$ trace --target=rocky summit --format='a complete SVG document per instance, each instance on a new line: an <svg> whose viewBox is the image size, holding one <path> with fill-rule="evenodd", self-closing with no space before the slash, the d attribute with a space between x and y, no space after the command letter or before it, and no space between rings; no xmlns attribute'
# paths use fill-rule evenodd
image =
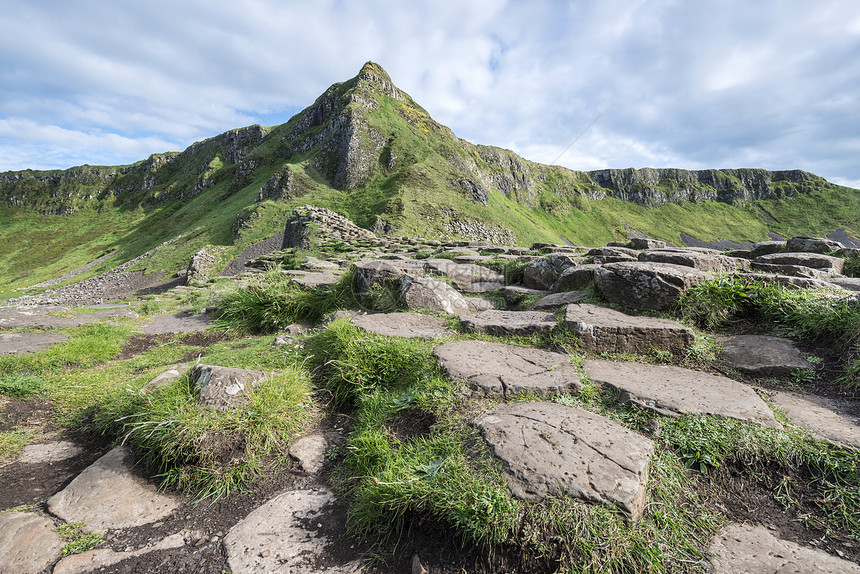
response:
<svg viewBox="0 0 860 574"><path fill-rule="evenodd" d="M552 572L860 572L860 319L857 193L801 171L632 169L580 172L530 162L505 149L471 144L436 122L376 64L367 63L355 78L329 87L312 105L281 126L241 128L132 165L0 174L4 247L0 274L0 573L303 572L433 573ZM816 211L804 224L796 214Z"/></svg>

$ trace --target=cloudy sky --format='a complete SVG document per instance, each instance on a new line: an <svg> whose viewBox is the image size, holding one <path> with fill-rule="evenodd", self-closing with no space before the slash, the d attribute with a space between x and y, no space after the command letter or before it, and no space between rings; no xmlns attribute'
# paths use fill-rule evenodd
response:
<svg viewBox="0 0 860 574"><path fill-rule="evenodd" d="M586 0L559 1L449 0L418 1L152 0L145 2L89 0L0 0L0 170L63 168L83 164L127 164L157 152L183 149L193 142L248 124L278 125L308 105L331 84L354 76L366 60L376 61L437 120L471 142L507 147L532 160L582 169L641 167L803 169L860 189L860 4L857 0Z"/></svg>

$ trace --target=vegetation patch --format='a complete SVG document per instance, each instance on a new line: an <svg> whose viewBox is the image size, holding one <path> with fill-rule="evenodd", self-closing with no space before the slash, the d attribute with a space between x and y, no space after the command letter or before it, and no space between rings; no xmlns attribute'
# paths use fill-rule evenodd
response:
<svg viewBox="0 0 860 574"><path fill-rule="evenodd" d="M102 542L104 538L102 534L98 532L83 533L84 522L76 522L74 523L65 523L58 526L54 529L66 543L61 552L62 556L81 553L96 547Z"/></svg>

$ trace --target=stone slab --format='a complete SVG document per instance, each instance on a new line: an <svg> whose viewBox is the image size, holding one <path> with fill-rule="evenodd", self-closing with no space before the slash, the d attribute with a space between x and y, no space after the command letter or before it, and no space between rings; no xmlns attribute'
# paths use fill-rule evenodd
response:
<svg viewBox="0 0 860 574"><path fill-rule="evenodd" d="M473 332L490 334L496 336L527 336L533 334L546 333L557 327L557 322L553 313L537 311L512 311L488 310L461 318L461 325L464 330Z"/></svg>
<svg viewBox="0 0 860 574"><path fill-rule="evenodd" d="M258 370L244 369L213 365L197 364L191 370L190 377L194 382L194 388L199 396L199 403L204 406L215 410L222 411L242 403L253 389L254 385L266 377L266 373Z"/></svg>
<svg viewBox="0 0 860 574"><path fill-rule="evenodd" d="M454 333L449 328L445 318L417 313L387 313L385 314L371 314L358 316L351 319L352 324L365 331L385 336L395 336L407 338L416 338L428 340Z"/></svg>
<svg viewBox="0 0 860 574"><path fill-rule="evenodd" d="M661 310L669 308L693 286L714 277L710 273L697 270L693 268L669 263L631 262L627 263L611 263L598 268L594 271L596 288L607 301L629 308L644 310Z"/></svg>
<svg viewBox="0 0 860 574"><path fill-rule="evenodd" d="M569 355L544 350L484 341L457 341L437 346L434 355L451 379L465 383L465 393L475 396L497 396L506 397L528 391L539 396L576 392L580 387L578 372L569 363Z"/></svg>
<svg viewBox="0 0 860 574"><path fill-rule="evenodd" d="M778 428L782 428L767 405L750 387L728 378L674 366L651 365L639 363L591 360L584 363L585 371L591 380L621 392L622 400L656 412L665 416L679 416L687 413L724 416L757 423Z"/></svg>
<svg viewBox="0 0 860 574"><path fill-rule="evenodd" d="M254 511L234 526L224 538L224 546L232 574L247 574L264 572L268 574L305 574L320 573L343 574L360 572L363 564L356 553L356 558L345 562L336 560L326 554L326 547L332 543L329 533L342 531L346 525L332 523L334 519L326 510L335 500L334 495L328 490L299 490L286 492L275 497Z"/></svg>
<svg viewBox="0 0 860 574"><path fill-rule="evenodd" d="M604 307L588 304L579 304L567 306L565 317L565 325L581 339L584 350L593 353L611 352L618 353L630 352L641 353L653 349L673 351L679 351L694 342L693 330L673 320L651 317L632 316Z"/></svg>
<svg viewBox="0 0 860 574"><path fill-rule="evenodd" d="M652 441L608 419L578 408L547 402L507 403L479 417L475 422L483 431L484 437L502 463L504 478L515 497L530 501L537 501L552 495L567 494L591 503L607 503L619 506L635 520L639 518L644 508L649 465L654 449Z"/></svg>
<svg viewBox="0 0 860 574"><path fill-rule="evenodd" d="M44 571L59 558L64 543L58 533L54 532L54 524L52 520L33 513L12 511L0 514L0 573L19 574L37 574Z"/></svg>
<svg viewBox="0 0 860 574"><path fill-rule="evenodd" d="M329 272L319 272L317 273L309 273L304 275L292 277L291 282L304 288L310 290L332 286L338 283L341 279L341 275L336 274Z"/></svg>
<svg viewBox="0 0 860 574"><path fill-rule="evenodd" d="M193 332L206 330L212 322L211 318L205 315L191 315L185 312L179 312L174 314L158 315L154 316L138 328L143 334L158 334L181 333Z"/></svg>
<svg viewBox="0 0 860 574"><path fill-rule="evenodd" d="M169 515L180 506L181 502L175 497L159 493L156 486L133 473L129 448L120 446L115 448L103 456L80 474L64 489L47 500L49 511L67 522L83 522L85 531L102 531L140 526L161 520Z"/></svg>
<svg viewBox="0 0 860 574"><path fill-rule="evenodd" d="M139 549L120 552L105 548L87 551L80 554L70 555L59 561L53 569L52 574L82 574L103 569L124 560L141 556L156 551L163 551L182 547L185 543L183 536L179 534L173 534Z"/></svg>
<svg viewBox="0 0 860 574"><path fill-rule="evenodd" d="M0 328L37 328L41 329L75 327L107 319L122 318L136 319L139 315L127 308L104 309L86 313L75 314L68 316L56 316L51 313L69 313L70 309L66 307L46 306L18 307L0 307Z"/></svg>
<svg viewBox="0 0 860 574"><path fill-rule="evenodd" d="M473 284L488 283L499 284L499 288L504 281L503 276L496 272L486 267L470 263L460 263L446 259L427 259L426 266L428 272L447 276L458 288L462 289Z"/></svg>
<svg viewBox="0 0 860 574"><path fill-rule="evenodd" d="M47 443L27 445L23 449L21 454L18 459L18 463L32 464L56 462L73 458L85 452L83 447L75 443L68 441L57 441Z"/></svg>
<svg viewBox="0 0 860 574"><path fill-rule="evenodd" d="M726 366L754 376L766 377L771 376L789 376L794 370L812 368L812 364L802 357L800 352L790 339L770 336L750 335L740 335L717 338L717 342L722 348L719 355L719 361Z"/></svg>
<svg viewBox="0 0 860 574"><path fill-rule="evenodd" d="M577 303L587 298L588 294L584 291L575 290L565 292L555 293L546 296L540 299L530 306L530 310L536 310L553 309L570 304Z"/></svg>
<svg viewBox="0 0 860 574"><path fill-rule="evenodd" d="M26 332L22 333L14 332L2 332L0 335L0 355L7 354L23 354L36 352L70 339L66 336L61 334L51 333L38 333Z"/></svg>
<svg viewBox="0 0 860 574"><path fill-rule="evenodd" d="M860 565L831 555L819 550L801 546L794 542L780 539L765 527L735 523L727 526L717 533L711 541L708 550L712 557L713 574L860 574Z"/></svg>
<svg viewBox="0 0 860 574"><path fill-rule="evenodd" d="M325 455L328 444L327 439L321 434L312 434L307 436L299 438L290 446L289 453L291 457L298 461L304 471L311 474L315 474L321 470L325 462Z"/></svg>
<svg viewBox="0 0 860 574"><path fill-rule="evenodd" d="M775 391L770 401L784 411L788 419L797 426L808 430L816 437L837 444L860 449L860 417L849 414L850 406L840 401L827 398L782 391Z"/></svg>

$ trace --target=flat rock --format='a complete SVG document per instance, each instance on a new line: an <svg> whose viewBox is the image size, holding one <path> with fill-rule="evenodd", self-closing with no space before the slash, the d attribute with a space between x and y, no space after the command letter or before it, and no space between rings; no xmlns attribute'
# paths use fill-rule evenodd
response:
<svg viewBox="0 0 860 574"><path fill-rule="evenodd" d="M515 304L521 302L525 297L534 296L543 296L547 294L547 290L531 289L517 285L512 286L506 286L500 289L500 294L508 304Z"/></svg>
<svg viewBox="0 0 860 574"><path fill-rule="evenodd" d="M750 258L754 259L763 255L768 255L774 253L784 252L786 249L786 241L766 241L755 243L750 249Z"/></svg>
<svg viewBox="0 0 860 574"><path fill-rule="evenodd" d="M42 329L75 327L107 319L120 318L128 318L133 319L138 318L138 314L126 308L120 308L104 309L86 313L82 313L65 316L52 315L52 313L65 314L70 312L70 308L51 306L36 306L15 308L10 307L0 308L0 327L7 328L38 328Z"/></svg>
<svg viewBox="0 0 860 574"><path fill-rule="evenodd" d="M786 242L786 251L791 252L805 252L822 254L839 250L845 247L842 243L825 237L794 236Z"/></svg>
<svg viewBox="0 0 860 574"><path fill-rule="evenodd" d="M69 441L57 441L47 443L27 445L23 449L21 454L18 459L18 463L30 464L47 463L56 462L73 458L85 452L82 446Z"/></svg>
<svg viewBox="0 0 860 574"><path fill-rule="evenodd" d="M483 341L457 341L437 346L434 355L452 380L464 382L468 393L474 396L499 396L506 397L526 392L541 396L577 392L581 386L577 369L569 363L569 355L537 349Z"/></svg>
<svg viewBox="0 0 860 574"><path fill-rule="evenodd" d="M120 446L115 448L103 456L80 474L64 489L47 500L49 511L67 522L83 522L85 531L101 531L141 526L164 519L182 504L177 498L159 493L154 485L133 473L129 448Z"/></svg>
<svg viewBox="0 0 860 574"><path fill-rule="evenodd" d="M174 534L135 550L125 551L115 551L107 548L90 550L82 553L67 556L58 562L54 568L51 574L80 574L100 570L124 560L138 557L156 551L163 551L182 547L185 543L183 536L179 534Z"/></svg>
<svg viewBox="0 0 860 574"><path fill-rule="evenodd" d="M711 541L708 550L712 556L713 574L860 574L860 565L831 555L819 550L798 545L797 543L778 538L764 526L741 524L734 523L729 525L718 532Z"/></svg>
<svg viewBox="0 0 860 574"><path fill-rule="evenodd" d="M515 497L530 501L537 501L552 495L568 494L590 503L607 503L619 506L635 520L640 517L645 504L648 471L655 446L650 440L608 419L578 408L547 402L523 402L502 405L478 418L475 423L483 430L484 437L502 463L504 478Z"/></svg>
<svg viewBox="0 0 860 574"><path fill-rule="evenodd" d="M550 289L552 292L561 292L580 289L590 284L594 281L594 271L602 265L599 264L584 264L573 267L569 267L562 272Z"/></svg>
<svg viewBox="0 0 860 574"><path fill-rule="evenodd" d="M454 333L448 327L447 320L441 317L416 313L388 313L384 314L371 314L352 317L351 322L358 328L368 332L385 336L395 336L407 338L417 338L427 340Z"/></svg>
<svg viewBox="0 0 860 574"><path fill-rule="evenodd" d="M771 402L784 411L788 419L797 426L808 430L816 437L840 445L860 449L860 417L850 414L850 405L838 400L815 396L782 391L775 391L771 398Z"/></svg>
<svg viewBox="0 0 860 574"><path fill-rule="evenodd" d="M485 333L496 336L525 336L538 333L547 333L557 326L557 322L553 313L537 311L512 311L488 310L461 318L461 324L464 330L481 333Z"/></svg>
<svg viewBox="0 0 860 574"><path fill-rule="evenodd" d="M336 515L326 512L335 500L334 494L326 490L299 490L286 492L275 497L254 511L234 526L223 539L230 569L233 574L259 573L304 574L322 573L343 574L360 572L363 563L357 555L354 559L340 560L326 553L326 547L332 544L333 537L344 530L345 525L337 523Z"/></svg>
<svg viewBox="0 0 860 574"><path fill-rule="evenodd" d="M584 367L589 378L593 381L619 391L623 402L632 403L665 416L678 416L688 413L721 416L756 422L763 425L781 428L770 409L750 387L728 378L674 366L665 366L626 362L613 362L601 360L585 361Z"/></svg>
<svg viewBox="0 0 860 574"><path fill-rule="evenodd" d="M753 262L763 264L788 265L801 266L837 274L842 272L844 265L844 259L816 253L796 252L787 252L759 256Z"/></svg>
<svg viewBox="0 0 860 574"><path fill-rule="evenodd" d="M565 324L571 331L579 336L586 351L593 353L612 352L616 353L633 352L646 352L651 349L678 351L695 342L693 330L672 320L652 317L631 316L608 308L589 304L568 305L566 310Z"/></svg>
<svg viewBox="0 0 860 574"><path fill-rule="evenodd" d="M194 389L199 395L199 404L220 411L226 410L231 407L241 404L252 390L254 385L266 377L266 373L258 370L244 369L213 365L197 364L191 370L190 376L194 384Z"/></svg>
<svg viewBox="0 0 860 574"><path fill-rule="evenodd" d="M463 296L447 283L428 277L405 274L398 279L400 301L409 309L420 309L449 314L466 314L472 312L468 302Z"/></svg>
<svg viewBox="0 0 860 574"><path fill-rule="evenodd" d="M0 514L0 572L12 574L37 574L45 570L60 557L61 550L65 544L58 533L54 532L54 521L34 513L13 511Z"/></svg>
<svg viewBox="0 0 860 574"><path fill-rule="evenodd" d="M291 282L304 288L310 290L332 286L338 283L341 279L341 275L328 272L319 272L315 273L310 273L299 276L292 277Z"/></svg>
<svg viewBox="0 0 860 574"><path fill-rule="evenodd" d="M814 366L803 358L800 352L790 339L770 336L750 335L739 335L735 336L717 338L717 342L722 348L719 357L720 362L729 367L754 376L789 376L794 370L810 368Z"/></svg>
<svg viewBox="0 0 860 574"><path fill-rule="evenodd" d="M157 334L180 333L203 331L208 328L212 321L210 317L206 315L192 315L186 312L180 312L172 314L158 315L152 317L138 329L145 334Z"/></svg>
<svg viewBox="0 0 860 574"><path fill-rule="evenodd" d="M827 281L841 288L852 291L860 291L860 278L851 278L848 277L844 278L829 278Z"/></svg>
<svg viewBox="0 0 860 574"><path fill-rule="evenodd" d="M638 261L675 264L694 268L702 271L719 272L730 272L740 269L749 269L750 264L749 260L745 259L728 257L720 254L702 253L690 250L670 248L652 249L641 252L638 256Z"/></svg>
<svg viewBox="0 0 860 574"><path fill-rule="evenodd" d="M289 452L290 456L298 461L304 471L310 474L314 474L320 471L324 465L325 461L325 455L328 444L327 439L321 434L313 434L297 439L290 447Z"/></svg>
<svg viewBox="0 0 860 574"><path fill-rule="evenodd" d="M666 263L635 262L607 264L595 270L595 283L598 290L605 299L628 308L646 310L662 310L670 307L692 287L697 284L712 278L712 274L684 266Z"/></svg>
<svg viewBox="0 0 860 574"><path fill-rule="evenodd" d="M588 297L588 294L584 291L576 290L551 294L544 297L532 304L530 308L532 310L553 309L570 304L579 302Z"/></svg>
<svg viewBox="0 0 860 574"><path fill-rule="evenodd" d="M26 332L22 333L14 332L0 332L0 355L7 354L20 354L36 352L47 348L53 345L70 340L67 336L61 334L51 333L38 333Z"/></svg>
<svg viewBox="0 0 860 574"><path fill-rule="evenodd" d="M468 263L459 263L446 259L427 259L426 266L428 272L446 276L459 288L463 289L467 286L483 283L490 283L501 284L504 280L503 276L488 268L480 265Z"/></svg>
<svg viewBox="0 0 860 574"><path fill-rule="evenodd" d="M191 365L187 364L177 364L162 372L146 383L143 388L147 392L151 392L161 387L169 384L185 376L191 368Z"/></svg>

